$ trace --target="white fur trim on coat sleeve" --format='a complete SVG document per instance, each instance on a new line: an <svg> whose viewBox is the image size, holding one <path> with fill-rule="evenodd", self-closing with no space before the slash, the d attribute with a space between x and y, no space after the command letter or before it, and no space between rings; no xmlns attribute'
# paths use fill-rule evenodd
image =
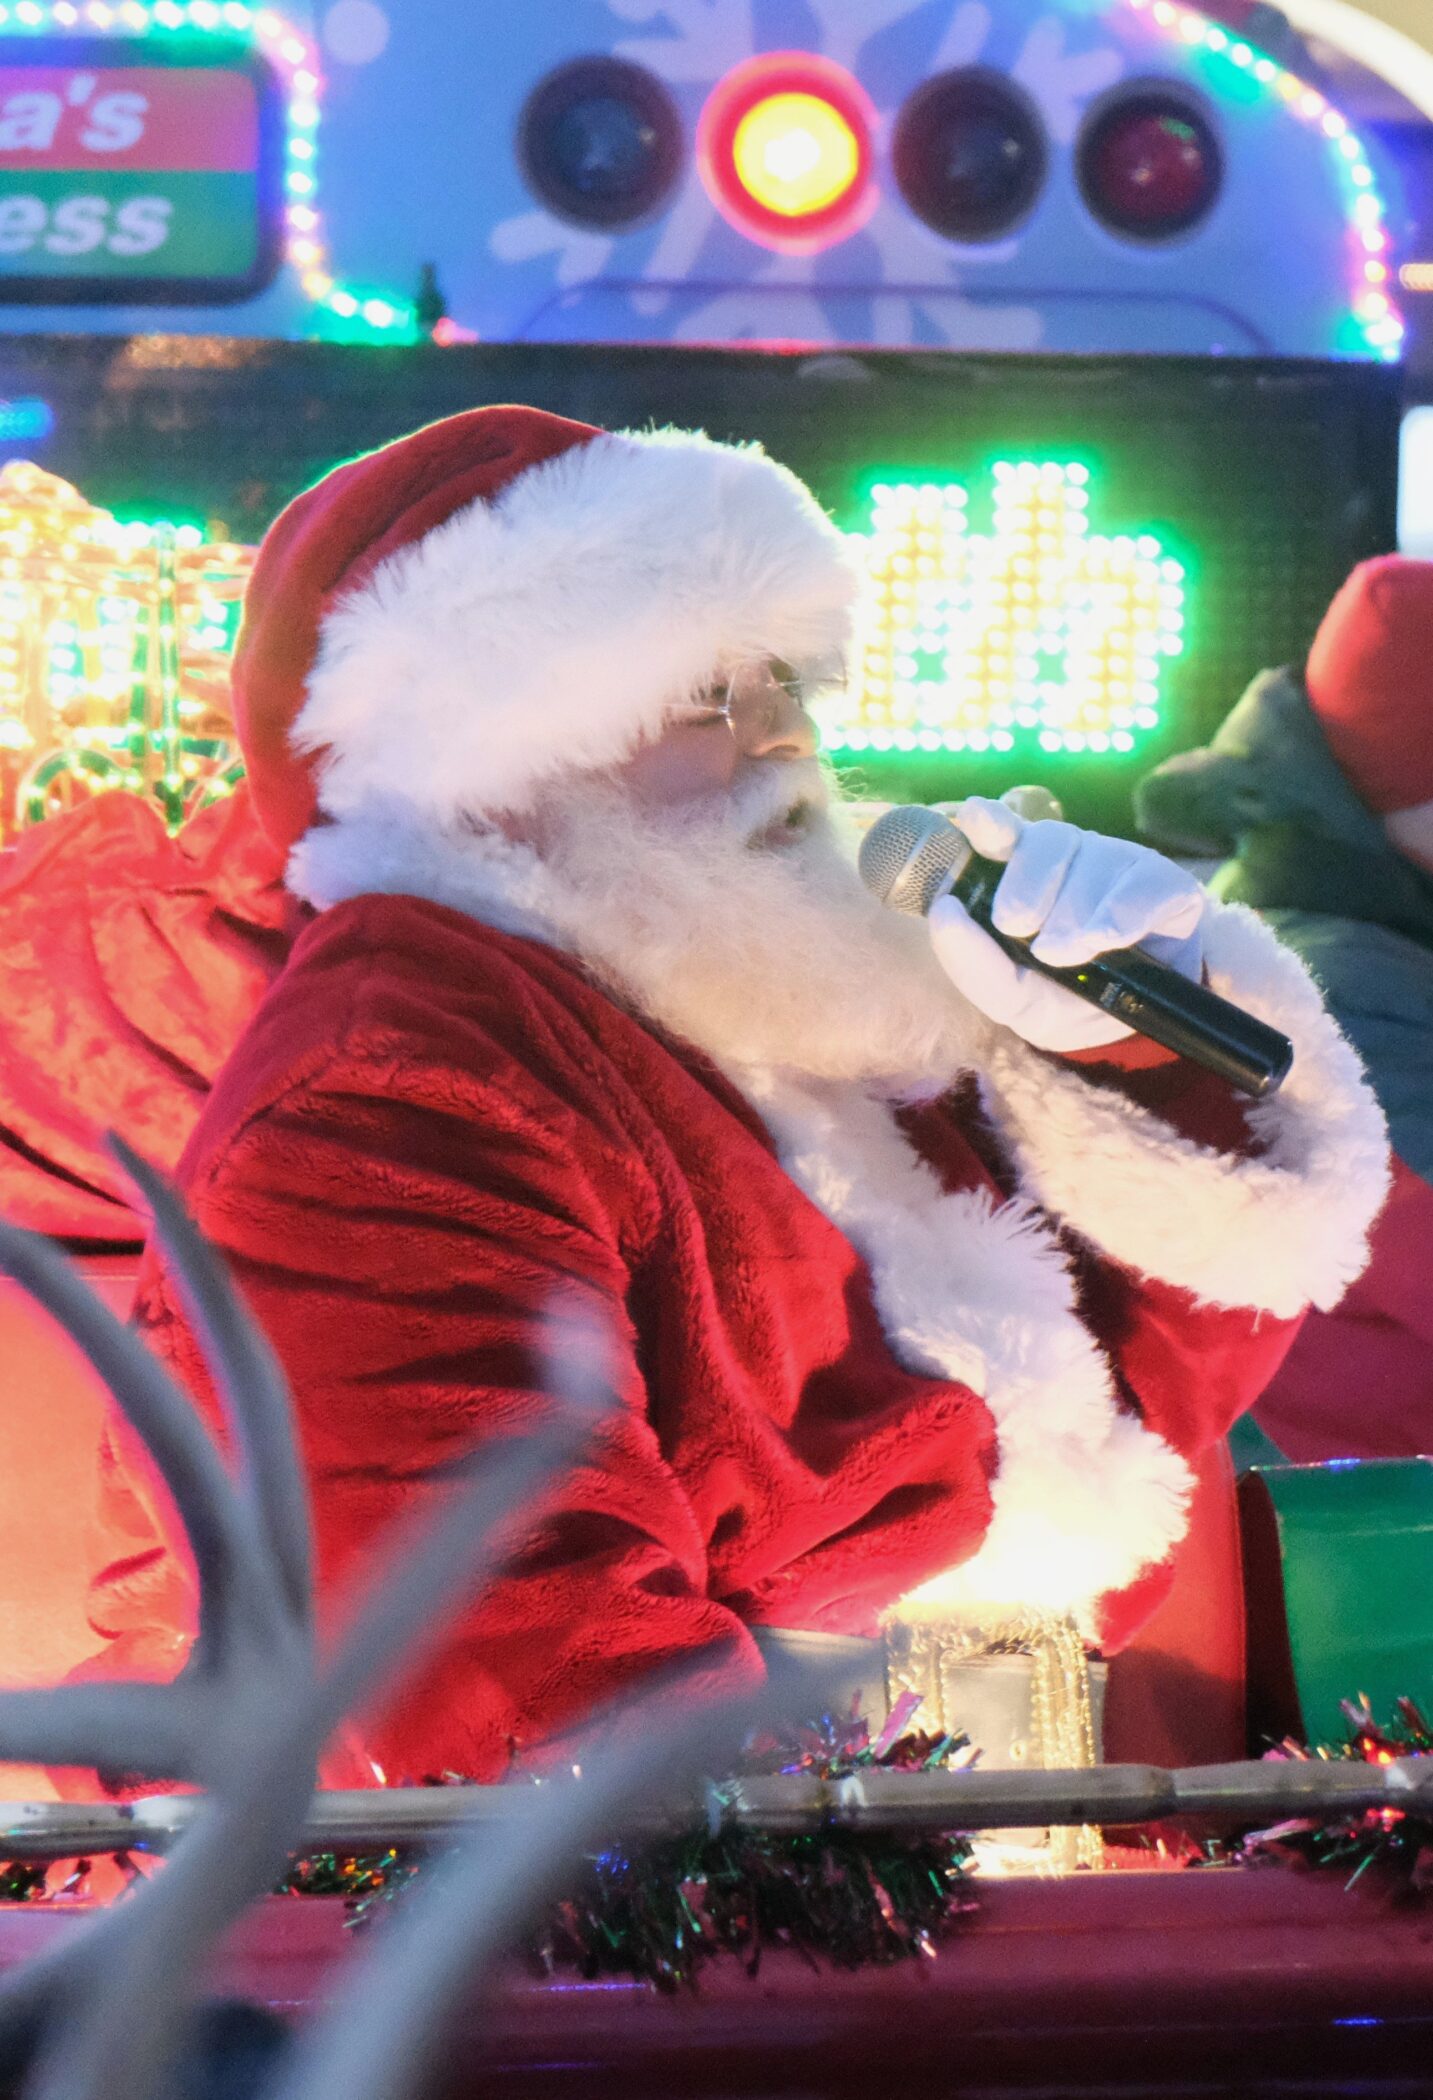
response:
<svg viewBox="0 0 1433 2100"><path fill-rule="evenodd" d="M1206 921L1205 964L1212 988L1290 1036L1296 1048L1292 1070L1277 1094L1244 1109L1254 1150L1236 1157L1190 1141L1119 1091L1094 1087L1074 1067L1062 1067L1007 1036L989 1061L987 1109L1013 1151L1024 1191L1110 1257L1219 1305L1256 1307L1284 1317L1335 1303L1367 1263L1368 1232L1386 1194L1389 1170L1386 1125L1355 1053L1335 1025L1303 963L1247 908L1214 904Z"/></svg>
<svg viewBox="0 0 1433 2100"><path fill-rule="evenodd" d="M754 445L723 445L694 432L604 434L520 474L494 502L476 502L389 559L328 612L293 739L296 748L320 754L320 801L327 816L343 818L380 799L405 804L442 826L469 812L520 810L549 774L612 764L723 665L774 656L829 677L847 648L860 568L849 544L798 479Z"/></svg>
<svg viewBox="0 0 1433 2100"><path fill-rule="evenodd" d="M1072 1616L1091 1639L1097 1632L1099 1600L1165 1559L1185 1533L1192 1477L1178 1452L1121 1405L1107 1360L1079 1316L1069 1262L1052 1229L1026 1202L995 1204L984 1191L946 1191L900 1130L891 1108L852 1085L799 1083L784 1075L732 1073L773 1131L787 1172L865 1257L885 1337L899 1361L911 1369L963 1383L983 1399L997 1428L998 1450L989 1527L975 1555L901 1600L900 1617L968 1619L973 1609L1023 1607Z"/></svg>

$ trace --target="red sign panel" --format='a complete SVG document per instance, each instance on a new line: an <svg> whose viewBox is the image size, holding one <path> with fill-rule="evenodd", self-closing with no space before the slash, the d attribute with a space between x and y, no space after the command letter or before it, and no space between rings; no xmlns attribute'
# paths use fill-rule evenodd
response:
<svg viewBox="0 0 1433 2100"><path fill-rule="evenodd" d="M157 62L153 47L128 40L26 43L0 39L0 300L207 304L249 297L270 280L279 262L284 110L278 82L268 67L240 42L213 55L181 45L170 62Z"/></svg>
<svg viewBox="0 0 1433 2100"><path fill-rule="evenodd" d="M251 72L211 67L53 67L0 65L0 172L47 169L253 172L259 159L259 95Z"/></svg>

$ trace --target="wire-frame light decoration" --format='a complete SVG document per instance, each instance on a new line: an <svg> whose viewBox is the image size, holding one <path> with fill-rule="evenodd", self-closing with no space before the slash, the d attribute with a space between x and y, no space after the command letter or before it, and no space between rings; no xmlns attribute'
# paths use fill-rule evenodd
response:
<svg viewBox="0 0 1433 2100"><path fill-rule="evenodd" d="M229 791L242 775L229 724L229 667L253 548L206 541L200 526L167 521L126 523L87 502L71 485L25 461L0 469L0 844L24 828L109 788L152 796L171 828L193 809Z"/></svg>
<svg viewBox="0 0 1433 2100"><path fill-rule="evenodd" d="M276 9L241 0L0 0L0 35L148 38L170 44L185 40L223 41L243 53L256 48L275 70L283 86L286 105L284 171L285 257L314 308L321 333L400 342L414 339L419 332L412 302L343 283L335 275L326 239L320 199L319 156L321 70L313 38Z"/></svg>
<svg viewBox="0 0 1433 2100"><path fill-rule="evenodd" d="M1175 0L1125 0L1126 5L1174 42L1206 55L1215 85L1224 90L1241 85L1243 93L1262 92L1276 99L1300 122L1322 134L1329 147L1348 214L1351 291L1348 327L1338 347L1347 354L1371 356L1388 363L1399 360L1406 329L1391 292L1393 278L1386 210L1367 149L1346 118L1322 92L1229 29Z"/></svg>

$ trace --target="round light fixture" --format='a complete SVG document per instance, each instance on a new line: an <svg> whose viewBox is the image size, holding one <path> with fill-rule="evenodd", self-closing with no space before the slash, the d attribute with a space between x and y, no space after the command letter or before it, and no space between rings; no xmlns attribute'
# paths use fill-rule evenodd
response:
<svg viewBox="0 0 1433 2100"><path fill-rule="evenodd" d="M1193 101L1155 85L1123 91L1096 111L1078 147L1078 174L1085 199L1095 216L1114 231L1138 239L1158 242L1190 231L1210 213L1223 187L1223 159L1212 126Z"/></svg>
<svg viewBox="0 0 1433 2100"><path fill-rule="evenodd" d="M769 248L792 253L814 253L848 237L864 223L877 200L871 173L874 113L860 85L843 68L810 53L765 54L736 68L717 85L703 111L697 134L698 167L710 195L728 221L749 238Z"/></svg>
<svg viewBox="0 0 1433 2100"><path fill-rule="evenodd" d="M528 186L555 214L575 224L617 231L647 218L667 200L682 170L683 142L679 116L663 84L643 68L612 57L595 57L567 63L541 81L529 97L518 123L517 152Z"/></svg>
<svg viewBox="0 0 1433 2100"><path fill-rule="evenodd" d="M968 244L1001 238L1026 216L1043 190L1048 150L1039 113L1031 99L1010 80L981 68L963 68L937 76L918 89L903 107L896 125L892 155L896 180L910 208L928 225L948 239Z"/></svg>

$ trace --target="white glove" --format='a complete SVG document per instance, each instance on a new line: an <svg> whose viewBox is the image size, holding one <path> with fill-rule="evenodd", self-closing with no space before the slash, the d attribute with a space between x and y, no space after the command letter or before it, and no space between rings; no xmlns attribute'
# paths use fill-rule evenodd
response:
<svg viewBox="0 0 1433 2100"><path fill-rule="evenodd" d="M1201 978L1206 895L1194 878L1149 848L1054 821L1027 823L1000 802L972 796L959 805L952 817L978 855L1010 864L996 891L991 915L998 931L1028 941L1036 958L1059 967L1076 967L1109 950L1136 945L1193 981ZM1058 1052L1106 1046L1132 1033L1126 1025L1035 971L1012 961L955 897L940 898L927 914L933 945L944 970L973 1006L1037 1047Z"/></svg>

